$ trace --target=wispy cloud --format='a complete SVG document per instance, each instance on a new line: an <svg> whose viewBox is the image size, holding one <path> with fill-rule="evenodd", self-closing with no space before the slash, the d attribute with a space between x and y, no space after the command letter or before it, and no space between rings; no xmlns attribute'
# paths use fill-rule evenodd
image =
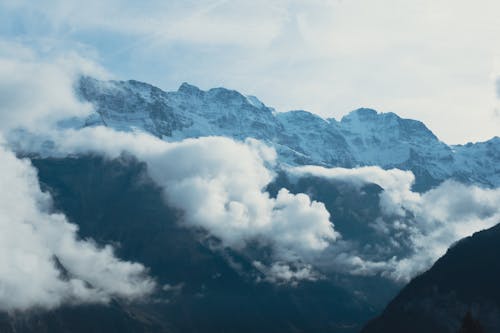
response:
<svg viewBox="0 0 500 333"><path fill-rule="evenodd" d="M113 250L110 246L100 247L89 240L78 240L77 226L68 222L64 215L52 213L51 200L49 194L41 192L35 170L28 161L19 159L12 153L1 147L0 152L0 159L2 166L0 177L0 186L5 189L0 196L0 286L0 310L24 310L32 308L53 308L65 303L107 303L112 296L132 299L144 296L151 292L156 284L147 276L146 268L140 264L122 261L115 257ZM60 265L67 271L67 277L61 272Z"/></svg>
<svg viewBox="0 0 500 333"><path fill-rule="evenodd" d="M373 216L372 221L364 221L380 233L380 249L368 247L368 250L348 247L338 249L333 246L328 253L331 260L326 265L355 274L368 275L379 274L397 280L406 281L427 269L455 242L476 232L496 225L500 220L500 209L498 205L500 198L500 189L485 189L472 185L465 185L451 181L447 181L423 194L411 191L415 176L410 172L399 170L384 170L378 167L366 167L353 169L333 168L326 168L314 166L291 168L292 175L298 176L311 175L344 182L359 188L364 184L375 183L384 189L379 195L380 216ZM401 252L402 246L409 246L409 251ZM348 242L352 240L343 239Z"/></svg>

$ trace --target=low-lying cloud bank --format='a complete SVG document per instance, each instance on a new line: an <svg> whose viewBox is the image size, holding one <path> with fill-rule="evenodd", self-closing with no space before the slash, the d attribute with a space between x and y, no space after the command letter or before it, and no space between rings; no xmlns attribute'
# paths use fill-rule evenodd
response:
<svg viewBox="0 0 500 333"><path fill-rule="evenodd" d="M411 191L415 176L410 172L396 169L384 170L378 167L364 167L355 169L327 168L316 166L307 166L290 169L290 173L296 177L309 175L323 177L327 179L344 181L358 187L371 183L377 184L384 189L380 194L380 202L381 216L374 217L370 224L380 233L386 244L397 245L410 244L411 252L402 256L393 256L381 261L367 260L360 251L339 253L333 249L335 264L344 270L356 274L366 275L379 274L397 280L406 281L428 268L455 242L480 230L491 227L500 222L500 189L486 189L471 185L467 185L451 181L446 181L437 187L422 194Z"/></svg>
<svg viewBox="0 0 500 333"><path fill-rule="evenodd" d="M294 272L294 267L303 266L303 261L309 262L339 237L330 220L330 215L323 203L312 201L306 193L293 194L283 187L274 198L264 189L274 178L275 151L257 140L251 139L241 142L222 137L204 137L196 139L187 139L180 142L167 142L145 133L119 132L107 127L89 127L76 130L66 129L51 132L44 137L37 137L33 140L26 138L16 143L17 148L26 152L42 152L47 155L60 156L99 153L111 158L118 158L124 151L147 163L149 176L162 188L167 203L181 209L184 213L183 224L188 227L202 230L221 241L222 246L242 252L249 245L257 245L271 249L271 257L267 259L269 267L255 258L259 265L254 267L266 277L262 278L270 282L305 279L316 279L316 274L311 267L300 269L298 274L283 274L284 271ZM48 145L44 144L48 138L52 142Z"/></svg>
<svg viewBox="0 0 500 333"><path fill-rule="evenodd" d="M350 169L309 166L289 168L288 173L296 177L311 175L345 182L360 190L365 184L378 184L383 190L379 195L380 215L367 222L381 237L381 244L377 244L383 256L350 246L351 239L342 239L329 220L335 221L335 211L332 218L323 203L312 200L304 193L293 194L282 188L276 198L271 198L264 188L273 180L276 155L274 150L255 140L249 139L242 143L223 137L207 137L176 142L166 142L147 134L118 132L110 128L95 127L76 130L64 130L52 134L53 152L63 154L101 153L113 158L125 151L131 153L147 163L149 173L153 180L163 188L167 202L185 211L184 224L189 227L202 229L222 241L223 245L236 250L244 250L245 246L256 242L273 249L273 260L267 268L256 258L255 267L264 274L267 281L276 282L318 279L319 275L314 269L316 262L324 262L327 255L327 268L358 275L381 275L397 281L406 281L431 266L454 242L475 232L492 226L500 221L500 190L491 190L449 181L423 194L411 190L416 177L410 172L397 169L385 170L378 167L365 167ZM409 253L389 255L394 248L404 247L410 247Z"/></svg>
<svg viewBox="0 0 500 333"><path fill-rule="evenodd" d="M144 133L129 133L119 132L103 127L58 132L59 137L54 139L56 150L72 154L100 152L112 158L118 157L124 151L131 153L148 164L148 173L154 181L164 189L167 202L183 210L185 214L184 222L187 226L204 229L222 241L224 245L236 249L243 249L248 243L257 241L274 248L274 256L280 259L307 258L324 249L338 237L330 220L330 215L323 204L312 200L306 194L293 194L282 188L274 199L264 189L274 178L272 166L275 162L276 152L257 140L249 139L244 142L237 142L229 138L217 137L206 137L175 142L166 142Z"/></svg>

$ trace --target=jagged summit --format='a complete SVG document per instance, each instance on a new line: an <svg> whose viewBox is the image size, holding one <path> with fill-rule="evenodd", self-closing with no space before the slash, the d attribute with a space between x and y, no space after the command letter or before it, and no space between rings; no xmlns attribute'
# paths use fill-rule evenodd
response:
<svg viewBox="0 0 500 333"><path fill-rule="evenodd" d="M353 118L363 119L364 120L373 119L379 115L379 112L373 109L369 108L359 108L350 112L346 115L342 117L341 122L344 121L349 121Z"/></svg>
<svg viewBox="0 0 500 333"><path fill-rule="evenodd" d="M282 112L281 111L280 116L286 118L293 118L297 120L309 121L323 123L329 123L329 121L315 114L308 111L302 110L290 110L292 111Z"/></svg>
<svg viewBox="0 0 500 333"><path fill-rule="evenodd" d="M197 87L186 82L183 82L178 89L179 94L180 93L189 94L198 94L202 92L202 90Z"/></svg>
<svg viewBox="0 0 500 333"><path fill-rule="evenodd" d="M399 127L403 130L405 130L411 135L417 135L432 136L435 140L437 137L425 124L418 120L401 118L400 116L392 112L383 113L369 108L360 108L352 111L343 117L340 122L344 124L350 124L350 125L358 123L371 124L388 124Z"/></svg>
<svg viewBox="0 0 500 333"><path fill-rule="evenodd" d="M203 90L194 85L192 85L186 82L183 82L178 89L177 92L178 93L189 96L193 98L202 99L209 99L214 100L223 101L227 103L242 104L249 104L257 108L266 107L263 103L254 96L245 96L237 91L228 89L222 87L212 88L206 91ZM165 92L163 93L170 94L174 94L171 92L169 93Z"/></svg>
<svg viewBox="0 0 500 333"><path fill-rule="evenodd" d="M81 98L94 104L96 113L84 121L81 126L103 125L126 131L140 129L169 140L181 140L185 138L212 135L225 136L240 140L250 137L261 140L276 148L281 163L293 165L313 164L327 166L350 167L368 165L378 165L384 168L398 168L412 170L417 176L417 180L429 184L434 184L450 177L469 182L477 182L489 186L500 185L500 138L495 138L487 142L460 146L449 146L442 142L420 121L402 118L394 113L382 113L369 108L361 108L351 112L338 121L332 118L326 119L304 110L277 112L263 103L254 96L245 96L237 91L224 88L213 88L206 91L184 82L177 91L167 92L146 83L135 81L101 81L83 76L76 88Z"/></svg>

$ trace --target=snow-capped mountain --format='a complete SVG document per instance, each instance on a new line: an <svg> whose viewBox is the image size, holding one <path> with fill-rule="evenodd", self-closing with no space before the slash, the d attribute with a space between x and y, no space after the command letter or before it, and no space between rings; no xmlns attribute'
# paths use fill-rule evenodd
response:
<svg viewBox="0 0 500 333"><path fill-rule="evenodd" d="M417 187L426 188L445 179L452 178L467 182L474 182L489 186L500 186L500 138L496 137L486 142L454 146L450 146L442 142L420 121L404 119L393 113L379 113L375 110L362 108L351 112L339 121L333 118L325 119L306 111L292 111L281 113L265 105L254 96L245 96L236 91L223 88L216 88L205 91L184 82L175 92L167 92L148 84L136 81L101 81L88 77L82 77L76 88L80 98L95 104L96 113L86 119L82 126L105 125L121 130L143 130L170 141L180 140L185 138L215 135L231 137L240 140L249 137L261 140L276 148L281 163L293 165L311 164L346 167L378 165L384 168L399 168L413 171L417 177Z"/></svg>

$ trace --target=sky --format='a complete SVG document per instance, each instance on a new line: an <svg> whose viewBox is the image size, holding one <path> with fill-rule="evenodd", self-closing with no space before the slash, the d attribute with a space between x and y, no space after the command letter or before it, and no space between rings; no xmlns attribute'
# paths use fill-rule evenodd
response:
<svg viewBox="0 0 500 333"><path fill-rule="evenodd" d="M306 0L245 1L203 0L86 1L58 0L37 1L21 0L0 0L0 54L16 54L8 49L13 42L29 48L42 57L56 57L74 53L99 65L116 79L136 79L156 85L165 90L175 90L184 81L205 89L222 86L255 96L279 111L303 109L328 117L340 118L351 110L361 107L370 107L382 112L394 112L403 117L421 120L443 141L453 144L486 140L500 133L500 45L497 41L500 34L500 2L493 0L466 1L462 0Z"/></svg>

